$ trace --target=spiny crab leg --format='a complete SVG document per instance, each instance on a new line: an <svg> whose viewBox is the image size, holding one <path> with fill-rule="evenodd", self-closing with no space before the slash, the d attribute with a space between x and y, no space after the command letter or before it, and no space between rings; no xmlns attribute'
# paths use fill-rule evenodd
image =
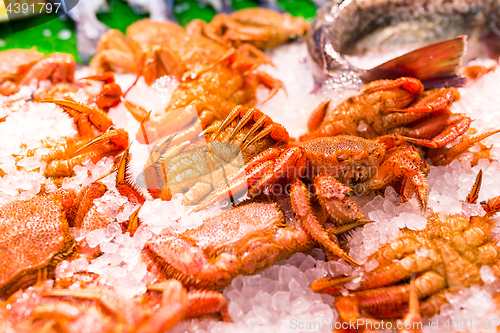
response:
<svg viewBox="0 0 500 333"><path fill-rule="evenodd" d="M73 168L90 158L94 163L98 162L94 159L118 154L128 146L128 133L122 129L114 129L105 133L101 136L91 141L91 145L84 140L70 142L60 146L43 159L48 162L45 171L45 177L52 177L71 176L73 173Z"/></svg>
<svg viewBox="0 0 500 333"><path fill-rule="evenodd" d="M326 247L330 251L342 258L347 262L357 266L360 265L343 251L337 244L332 241L327 233L321 226L312 212L309 200L309 195L307 189L303 183L297 180L291 187L290 194L292 201L292 205L297 218L303 222L305 228L314 240L315 240L320 244Z"/></svg>
<svg viewBox="0 0 500 333"><path fill-rule="evenodd" d="M113 173L117 172L115 185L119 193L124 196L128 198L129 202L133 204L142 204L147 200L133 180L129 168L130 159L131 159L129 151L130 149L130 144L125 150L120 158L119 162L109 171L97 179L95 180L97 181L101 180Z"/></svg>
<svg viewBox="0 0 500 333"><path fill-rule="evenodd" d="M496 130L494 131L490 131L470 138L466 139L450 148L442 148L442 149L432 153L431 154L432 161L434 165L445 165L450 163L461 154L466 151L477 143L491 136L500 132L500 130ZM421 144L419 140L410 138L404 138L409 142Z"/></svg>
<svg viewBox="0 0 500 333"><path fill-rule="evenodd" d="M210 141L217 141L220 137L221 133L225 131L229 126L237 117L241 117L238 123L224 141L229 141L247 124L253 119L254 123L248 131L241 141L240 149L243 150L257 141L268 135L270 135L272 139L279 142L288 140L288 133L282 125L273 122L271 118L260 111L260 110L253 108L248 109L240 105L235 107L222 123L218 127L218 128L210 137ZM254 137L254 133L260 130L259 134ZM262 126L265 129L261 130Z"/></svg>
<svg viewBox="0 0 500 333"><path fill-rule="evenodd" d="M130 216L127 224L126 231L130 233L131 236L134 236L135 233L141 224L141 219L139 218L139 214L141 207L142 209L142 203Z"/></svg>
<svg viewBox="0 0 500 333"><path fill-rule="evenodd" d="M144 179L149 193L155 198L167 201L171 200L172 194L168 185L166 166L165 165L164 160L182 151L186 147L187 143L171 147L171 144L176 135L172 135L165 140L152 151L143 170Z"/></svg>
<svg viewBox="0 0 500 333"><path fill-rule="evenodd" d="M91 135L93 131L91 127L88 123L88 120L99 132L103 133L110 128L113 124L111 120L105 112L95 107L91 107L79 102L60 99L47 98L41 101L47 103L53 103L60 107L67 113L74 118L80 133L83 137Z"/></svg>
<svg viewBox="0 0 500 333"><path fill-rule="evenodd" d="M128 146L128 133L122 129L118 129L110 128L107 132L97 137L81 147L73 153L73 156L82 155L82 154L91 153L97 149L98 150L111 151L116 149L120 151L124 149Z"/></svg>

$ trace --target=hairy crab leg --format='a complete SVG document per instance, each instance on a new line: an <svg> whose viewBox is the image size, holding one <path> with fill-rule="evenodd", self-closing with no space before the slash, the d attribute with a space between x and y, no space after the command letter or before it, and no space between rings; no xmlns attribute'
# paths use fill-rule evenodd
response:
<svg viewBox="0 0 500 333"><path fill-rule="evenodd" d="M124 196L128 198L129 202L133 204L143 204L146 200L144 194L140 191L138 187L135 183L131 178L132 176L129 169L130 157L129 151L130 145L125 149L122 155L118 164L113 167L110 171L100 177L95 181L100 181L114 172L117 172L115 186L119 193Z"/></svg>
<svg viewBox="0 0 500 333"><path fill-rule="evenodd" d="M407 141L415 144L420 145L431 148L439 148L444 146L447 144L452 142L461 135L465 133L469 127L472 121L471 118L461 115L454 115L459 119L455 122L447 126L446 129L432 139L431 140L407 137ZM433 126L439 125L436 122ZM411 136L411 129L409 133ZM425 128L423 132L425 134Z"/></svg>
<svg viewBox="0 0 500 333"><path fill-rule="evenodd" d="M90 126L91 123L99 132L104 133L113 125L112 121L105 112L98 108L89 106L79 102L60 99L47 98L41 101L47 103L53 103L60 107L65 112L74 118L77 124L79 132L83 137L88 137L90 133L93 133L93 130Z"/></svg>
<svg viewBox="0 0 500 333"><path fill-rule="evenodd" d="M343 251L337 244L332 241L326 231L321 226L312 212L309 200L309 194L307 188L301 181L297 180L292 185L290 192L290 196L292 200L292 206L296 216L302 223L307 231L313 239L333 253L343 259L347 262L354 265L358 266L360 265Z"/></svg>
<svg viewBox="0 0 500 333"><path fill-rule="evenodd" d="M466 151L477 143L492 135L496 134L500 132L500 130L494 130L496 131L491 131L466 139L450 148L443 148L431 154L431 158L434 165L445 165L450 163L461 154ZM406 138L407 141L412 143L421 144L414 141L418 139Z"/></svg>
<svg viewBox="0 0 500 333"><path fill-rule="evenodd" d="M425 209L428 196L428 189L427 180L424 173L420 170L424 162L423 162L417 149L411 146L408 146L392 152L390 156L380 165L377 174L372 178L362 183L362 186L370 192L382 188L393 181L402 176L408 178L412 183L416 192L414 193L419 201L423 209Z"/></svg>
<svg viewBox="0 0 500 333"><path fill-rule="evenodd" d="M44 173L46 177L72 176L73 172L73 168L90 158L96 163L95 159L110 155L114 155L118 154L128 146L128 133L122 129L115 129L109 131L89 142L86 140L67 143L52 152L43 159L48 162Z"/></svg>

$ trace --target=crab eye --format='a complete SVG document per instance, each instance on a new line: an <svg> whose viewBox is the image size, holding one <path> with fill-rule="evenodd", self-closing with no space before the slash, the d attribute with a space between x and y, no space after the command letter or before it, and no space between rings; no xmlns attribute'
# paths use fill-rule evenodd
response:
<svg viewBox="0 0 500 333"><path fill-rule="evenodd" d="M349 152L343 151L341 152L340 153L336 155L336 158L338 162L343 162L343 161L347 160L348 156L349 156Z"/></svg>

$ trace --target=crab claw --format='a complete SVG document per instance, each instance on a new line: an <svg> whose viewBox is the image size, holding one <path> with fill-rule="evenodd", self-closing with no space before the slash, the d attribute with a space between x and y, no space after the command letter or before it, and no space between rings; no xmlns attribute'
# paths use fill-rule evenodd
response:
<svg viewBox="0 0 500 333"><path fill-rule="evenodd" d="M116 106L120 103L122 94L122 90L120 86L115 83L114 73L110 72L106 72L98 75L94 75L82 78L79 80L92 80L101 81L104 83L102 87L100 92L89 101L91 103L95 103L99 108L106 109Z"/></svg>

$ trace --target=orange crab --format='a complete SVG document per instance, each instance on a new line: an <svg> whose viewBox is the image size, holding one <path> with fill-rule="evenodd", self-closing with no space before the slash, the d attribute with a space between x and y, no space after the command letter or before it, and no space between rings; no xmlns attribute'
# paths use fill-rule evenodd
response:
<svg viewBox="0 0 500 333"><path fill-rule="evenodd" d="M252 44L261 49L270 48L286 42L289 40L302 37L309 31L309 23L302 18L298 17L293 17L287 13L278 13L277 11L264 8L248 8L236 11L230 14L217 14L208 24L201 20L194 20L187 26L186 30L201 32L206 36L223 45L232 46L237 46L244 42Z"/></svg>
<svg viewBox="0 0 500 333"><path fill-rule="evenodd" d="M192 287L196 288L221 289L228 285L235 276L243 274L247 275L256 273L283 259L290 257L295 252L308 252L317 246L315 234L321 233L327 236L318 242L329 250L348 258L336 243L329 238L367 222L359 221L336 228L325 230L322 226L328 218L325 214L321 214L321 223L311 228L308 221L298 217L294 224L286 222L284 210L267 198L263 197L242 204L214 218L206 219L200 227L180 233L172 228L164 229L161 234L147 242L143 250L143 259L148 265L148 269L165 277L178 279L188 288ZM320 208L314 205L315 210Z"/></svg>
<svg viewBox="0 0 500 333"><path fill-rule="evenodd" d="M129 333L133 332L150 333L162 333L171 328L185 318L194 317L220 312L224 321L230 321L224 296L216 292L195 290L187 292L177 280L169 280L148 286L148 290L145 294L129 299L122 297L110 288L102 286L97 283L81 282L80 288L73 285L71 289L51 288L45 283L40 283L25 290L21 290L14 294L0 306L0 312L3 319L0 325L0 330L5 331L28 332L64 332L73 333L88 331L91 322L91 332L112 332Z"/></svg>
<svg viewBox="0 0 500 333"><path fill-rule="evenodd" d="M404 77L394 80L380 80L371 82L361 88L361 93L335 106L328 100L321 103L313 112L308 123L309 133L300 137L301 142L313 138L343 134L360 136L366 138L373 138L391 133L396 133L407 137L408 141L425 147L436 148L442 147L453 141L468 129L472 120L464 114L450 113L449 106L460 97L456 88L442 88L429 91L423 91L423 86L419 79Z"/></svg>
<svg viewBox="0 0 500 333"><path fill-rule="evenodd" d="M216 122L204 131L204 142L187 145L178 145L177 136L168 138L153 151L144 168L144 177L146 186L151 196L169 201L174 193L185 193L182 203L192 205L197 203L204 197L223 184L236 173L240 172L249 160L267 148L285 146L288 141L288 133L285 128L257 109L236 106L225 120Z"/></svg>
<svg viewBox="0 0 500 333"><path fill-rule="evenodd" d="M422 159L417 149L406 145L404 138L398 135L388 135L372 140L351 136L340 136L314 139L286 149L271 148L264 151L251 160L246 166L246 178L240 179L221 188L198 205L196 209L202 209L219 200L219 196L228 191L235 193L247 188L249 196L255 196L265 192L275 193L274 185L280 193L290 193L297 214L298 209L305 218L311 218L307 203L309 190L302 180L312 181L313 188L323 205L331 199L329 212L335 214L337 222L344 223L360 210L355 203L345 196L353 190L358 194L367 194L395 183L401 182L401 194L405 200L416 194L422 206L426 205L428 188L425 176L429 167Z"/></svg>
<svg viewBox="0 0 500 333"><path fill-rule="evenodd" d="M400 237L379 249L372 257L378 264L377 268L360 276L359 287L349 291L351 295L335 300L343 320L348 320L352 315L361 313L378 318L388 317L393 318L401 317L407 310L410 285L406 282L412 274L416 274L415 285L418 297L421 301L420 310L424 317L430 317L439 312L440 306L447 302L445 292L456 292L460 289L483 284L479 270L483 266L489 266L496 275L500 277L500 269L498 265L500 257L500 250L492 234L495 213L500 212L500 195L480 204L486 213L481 216L473 216L469 217L464 214L447 215L435 213L428 215L426 228L417 232L404 228ZM311 286L314 291L335 295L339 295L344 283L354 278L326 278L315 281ZM479 172L474 185L465 202L474 205L477 201L483 172ZM344 306L351 303L349 308Z"/></svg>
<svg viewBox="0 0 500 333"><path fill-rule="evenodd" d="M41 271L45 271L52 277L57 263L72 255L76 249L76 244L71 235L70 227L95 226L99 227L99 217L91 216L86 220L87 213L92 206L92 201L105 193L106 187L101 183L93 183L82 190L81 195L77 194L75 190L61 189L46 195L40 194L27 201L15 201L0 207L0 222L1 226L0 241L0 264L2 268L0 276L0 298L8 295L20 288L25 287L35 282Z"/></svg>
<svg viewBox="0 0 500 333"><path fill-rule="evenodd" d="M144 123L147 138L142 130L138 131L136 138L140 143L152 142L171 134L177 133L176 138L180 142L192 139L199 134L200 129L204 129L214 121L224 119L236 105L251 107L256 104L256 88L262 83L271 89L268 99L272 97L284 86L282 82L273 78L265 73L252 69L259 60L252 59L248 61L240 50L231 49L221 60L206 70L182 82L174 92L166 112Z"/></svg>
<svg viewBox="0 0 500 333"><path fill-rule="evenodd" d="M71 189L62 188L50 193L40 193L29 200L13 202L0 207L0 298L8 295L20 288L34 283L41 272L47 272L49 277L53 275L55 267L60 261L75 255L91 258L100 254L99 248L90 248L85 239L76 242L72 236L69 228L73 227L86 232L106 227L114 220L113 216L94 205L94 200L102 197L108 189L104 184L97 180L78 191ZM128 148L121 159L118 168L115 184L116 190L134 204L143 204L145 200L141 193L127 178L125 169L128 158ZM139 225L138 210L132 214L127 222L122 223L122 230L133 235Z"/></svg>
<svg viewBox="0 0 500 333"><path fill-rule="evenodd" d="M72 82L74 79L74 74L76 67L76 63L71 55L63 53L56 53L46 56L34 50L14 49L0 52L0 94L6 95L10 95L19 91L21 85L28 85L33 79L42 80L50 79L53 83L66 82Z"/></svg>

